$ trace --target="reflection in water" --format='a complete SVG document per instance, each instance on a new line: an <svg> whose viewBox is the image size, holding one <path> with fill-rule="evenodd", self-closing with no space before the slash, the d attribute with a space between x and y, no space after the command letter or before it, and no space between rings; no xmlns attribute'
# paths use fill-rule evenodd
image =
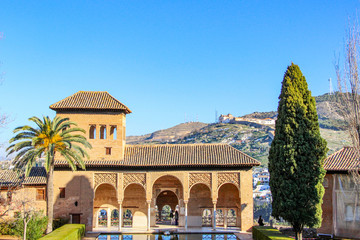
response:
<svg viewBox="0 0 360 240"><path fill-rule="evenodd" d="M236 236L233 234L174 234L170 235L150 234L138 234L130 235L126 234L122 235L113 235L101 234L98 238L98 240L236 240Z"/></svg>

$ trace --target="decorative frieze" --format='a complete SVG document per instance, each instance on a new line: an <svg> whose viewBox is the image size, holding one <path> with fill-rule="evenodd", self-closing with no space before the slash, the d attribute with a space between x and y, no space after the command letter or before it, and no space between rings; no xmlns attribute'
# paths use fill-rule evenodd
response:
<svg viewBox="0 0 360 240"><path fill-rule="evenodd" d="M231 183L235 185L240 189L240 174L238 173L218 173L218 188L222 185L226 183Z"/></svg>
<svg viewBox="0 0 360 240"><path fill-rule="evenodd" d="M123 176L123 184L124 190L129 184L136 183L137 183L141 185L145 188L146 188L146 174L144 173L124 173Z"/></svg>
<svg viewBox="0 0 360 240"><path fill-rule="evenodd" d="M211 174L209 173L190 173L189 176L189 188L190 188L194 185L198 183L202 183L206 184L211 190Z"/></svg>
<svg viewBox="0 0 360 240"><path fill-rule="evenodd" d="M116 189L117 187L117 173L95 173L94 176L94 185L95 189L98 185L105 183L107 183L113 185Z"/></svg>

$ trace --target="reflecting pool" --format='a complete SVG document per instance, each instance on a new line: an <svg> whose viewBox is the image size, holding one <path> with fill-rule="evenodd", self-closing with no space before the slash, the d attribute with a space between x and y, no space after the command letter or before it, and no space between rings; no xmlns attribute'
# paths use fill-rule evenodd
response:
<svg viewBox="0 0 360 240"><path fill-rule="evenodd" d="M155 234L119 234L112 235L110 234L103 234L99 235L98 240L237 240L236 236L234 234L228 233L230 234L173 234L169 235Z"/></svg>

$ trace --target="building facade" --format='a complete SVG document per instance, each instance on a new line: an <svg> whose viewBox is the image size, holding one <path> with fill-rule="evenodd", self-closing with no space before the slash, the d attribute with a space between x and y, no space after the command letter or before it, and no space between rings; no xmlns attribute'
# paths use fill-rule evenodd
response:
<svg viewBox="0 0 360 240"><path fill-rule="evenodd" d="M339 237L360 239L360 201L359 203L360 195L360 191L359 187L355 182L349 171L359 165L359 159L352 147L346 147L342 149L326 158L324 163L324 167L327 172L323 183L325 190L322 207L323 213L323 219L321 228L318 229L318 233L331 235Z"/></svg>
<svg viewBox="0 0 360 240"><path fill-rule="evenodd" d="M126 145L126 117L131 111L123 104L106 92L89 92L81 91L50 106L56 112L57 116L66 117L75 122L82 128L86 130L86 136L92 147L88 152L91 158L85 160L86 170L71 171L67 162L59 157L56 158L54 176L54 218L69 218L72 223L85 223L87 230L99 231L106 229L121 231L123 227L144 228L149 228L166 222L168 213L163 209L170 209L178 215L178 225L185 227L200 227L205 226L238 227L245 231L249 230L253 224L252 171L252 167L261 164L254 159L226 144L175 144L153 145Z"/></svg>

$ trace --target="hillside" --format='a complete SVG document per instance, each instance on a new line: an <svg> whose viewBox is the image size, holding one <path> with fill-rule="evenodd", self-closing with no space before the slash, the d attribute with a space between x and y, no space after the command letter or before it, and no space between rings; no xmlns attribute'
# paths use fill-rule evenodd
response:
<svg viewBox="0 0 360 240"><path fill-rule="evenodd" d="M262 162L262 164L267 165L268 159L268 154L274 134L274 129L268 126L256 124L225 124L221 123L213 124L196 122L192 123L186 123L180 124L168 129L157 131L153 133L141 136L130 136L126 139L128 144L169 144L214 143L227 143L238 149ZM327 140L329 150L328 154L331 154L345 146L351 144L351 140L345 130L346 125L339 114L338 105L333 95L324 94L316 98L320 129L322 137ZM243 116L250 118L276 118L277 112L274 111L270 112L256 112Z"/></svg>
<svg viewBox="0 0 360 240"><path fill-rule="evenodd" d="M208 125L209 124L198 122L190 122L188 123L183 123L167 129L161 130L148 134L140 136L127 136L126 140L128 144L142 144L146 143L165 142L169 142L174 141L180 138L184 137L192 132L200 129Z"/></svg>

